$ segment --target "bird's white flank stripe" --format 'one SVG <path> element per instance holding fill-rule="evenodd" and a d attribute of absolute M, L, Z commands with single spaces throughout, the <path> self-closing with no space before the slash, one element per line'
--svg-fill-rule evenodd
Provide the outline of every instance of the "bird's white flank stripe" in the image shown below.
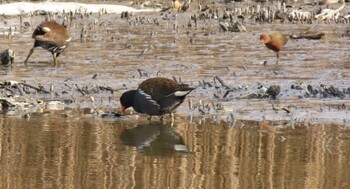
<path fill-rule="evenodd" d="M 42 27 L 42 30 L 46 33 L 51 31 L 52 30 L 48 27 Z"/>
<path fill-rule="evenodd" d="M 175 95 L 176 96 L 180 96 L 178 97 L 185 96 L 191 92 L 192 91 L 178 91 L 174 93 Z"/>

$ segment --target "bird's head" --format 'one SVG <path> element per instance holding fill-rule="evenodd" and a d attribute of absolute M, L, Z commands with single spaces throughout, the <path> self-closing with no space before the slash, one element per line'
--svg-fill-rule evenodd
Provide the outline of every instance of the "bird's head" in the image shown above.
<path fill-rule="evenodd" d="M 124 113 L 126 109 L 132 106 L 133 106 L 134 99 L 136 92 L 136 90 L 130 90 L 125 92 L 124 92 L 120 98 L 121 110 Z"/>
<path fill-rule="evenodd" d="M 265 43 L 265 44 L 270 42 L 270 36 L 267 34 L 263 34 L 261 35 L 260 36 L 260 41 L 264 43 Z"/>

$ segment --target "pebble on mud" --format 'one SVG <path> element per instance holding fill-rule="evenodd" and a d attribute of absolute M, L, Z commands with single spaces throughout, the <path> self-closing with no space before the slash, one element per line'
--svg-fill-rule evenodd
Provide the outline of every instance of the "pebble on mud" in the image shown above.
<path fill-rule="evenodd" d="M 0 64 L 3 65 L 8 65 L 10 63 L 12 64 L 14 61 L 15 56 L 15 52 L 11 49 L 6 49 L 6 50 L 0 53 Z"/>

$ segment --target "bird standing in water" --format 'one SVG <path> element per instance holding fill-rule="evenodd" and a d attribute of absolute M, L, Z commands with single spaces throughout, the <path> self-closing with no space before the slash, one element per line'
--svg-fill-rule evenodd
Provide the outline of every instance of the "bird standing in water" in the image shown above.
<path fill-rule="evenodd" d="M 133 107 L 135 111 L 153 116 L 154 115 L 159 115 L 170 114 L 173 122 L 174 117 L 173 112 L 183 102 L 185 98 L 194 88 L 189 87 L 187 84 L 180 84 L 173 80 L 165 78 L 159 77 L 155 77 L 146 80 L 142 82 L 136 90 L 131 90 L 124 92 L 120 98 L 120 102 L 122 107 L 122 113 L 129 107 Z"/>
<path fill-rule="evenodd" d="M 272 50 L 276 53 L 277 58 L 277 62 L 278 64 L 279 56 L 279 51 L 284 47 L 288 40 L 288 37 L 282 33 L 278 31 L 274 31 L 268 34 L 264 34 L 260 35 L 260 41 L 262 41 L 266 46 L 268 48 Z"/>
<path fill-rule="evenodd" d="M 54 21 L 44 21 L 38 26 L 37 26 L 32 35 L 32 38 L 36 40 L 35 41 L 33 46 L 24 62 L 25 64 L 29 61 L 28 60 L 34 51 L 35 48 L 40 46 L 41 47 L 51 52 L 53 57 L 54 63 L 56 66 L 57 62 L 57 58 L 68 46 L 71 39 L 70 33 L 69 32 L 66 27 L 63 26 Z"/>

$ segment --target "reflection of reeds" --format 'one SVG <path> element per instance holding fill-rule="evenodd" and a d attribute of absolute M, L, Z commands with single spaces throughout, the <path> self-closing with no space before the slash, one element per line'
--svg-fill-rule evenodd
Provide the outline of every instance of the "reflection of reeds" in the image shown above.
<path fill-rule="evenodd" d="M 29 120 L 9 118 L 0 120 L 0 188 L 21 188 L 26 185 L 30 188 L 155 188 L 159 186 L 167 186 L 171 188 L 340 188 L 346 184 L 350 175 L 349 156 L 350 143 L 347 139 L 348 132 L 341 126 L 333 125 L 297 126 L 293 128 L 281 127 L 279 123 L 265 121 L 261 123 L 250 121 L 244 121 L 244 127 L 236 127 L 232 128 L 225 125 L 212 125 L 208 119 L 204 125 L 187 124 L 184 120 L 177 119 L 178 123 L 173 129 L 183 138 L 191 153 L 180 153 L 167 156 L 148 156 L 138 151 L 133 147 L 123 145 L 119 138 L 124 129 L 137 126 L 114 121 L 85 118 L 74 119 L 74 112 L 70 118 L 61 119 L 59 113 L 51 113 L 38 119 L 33 116 Z M 286 137 L 282 142 L 280 136 Z"/>

